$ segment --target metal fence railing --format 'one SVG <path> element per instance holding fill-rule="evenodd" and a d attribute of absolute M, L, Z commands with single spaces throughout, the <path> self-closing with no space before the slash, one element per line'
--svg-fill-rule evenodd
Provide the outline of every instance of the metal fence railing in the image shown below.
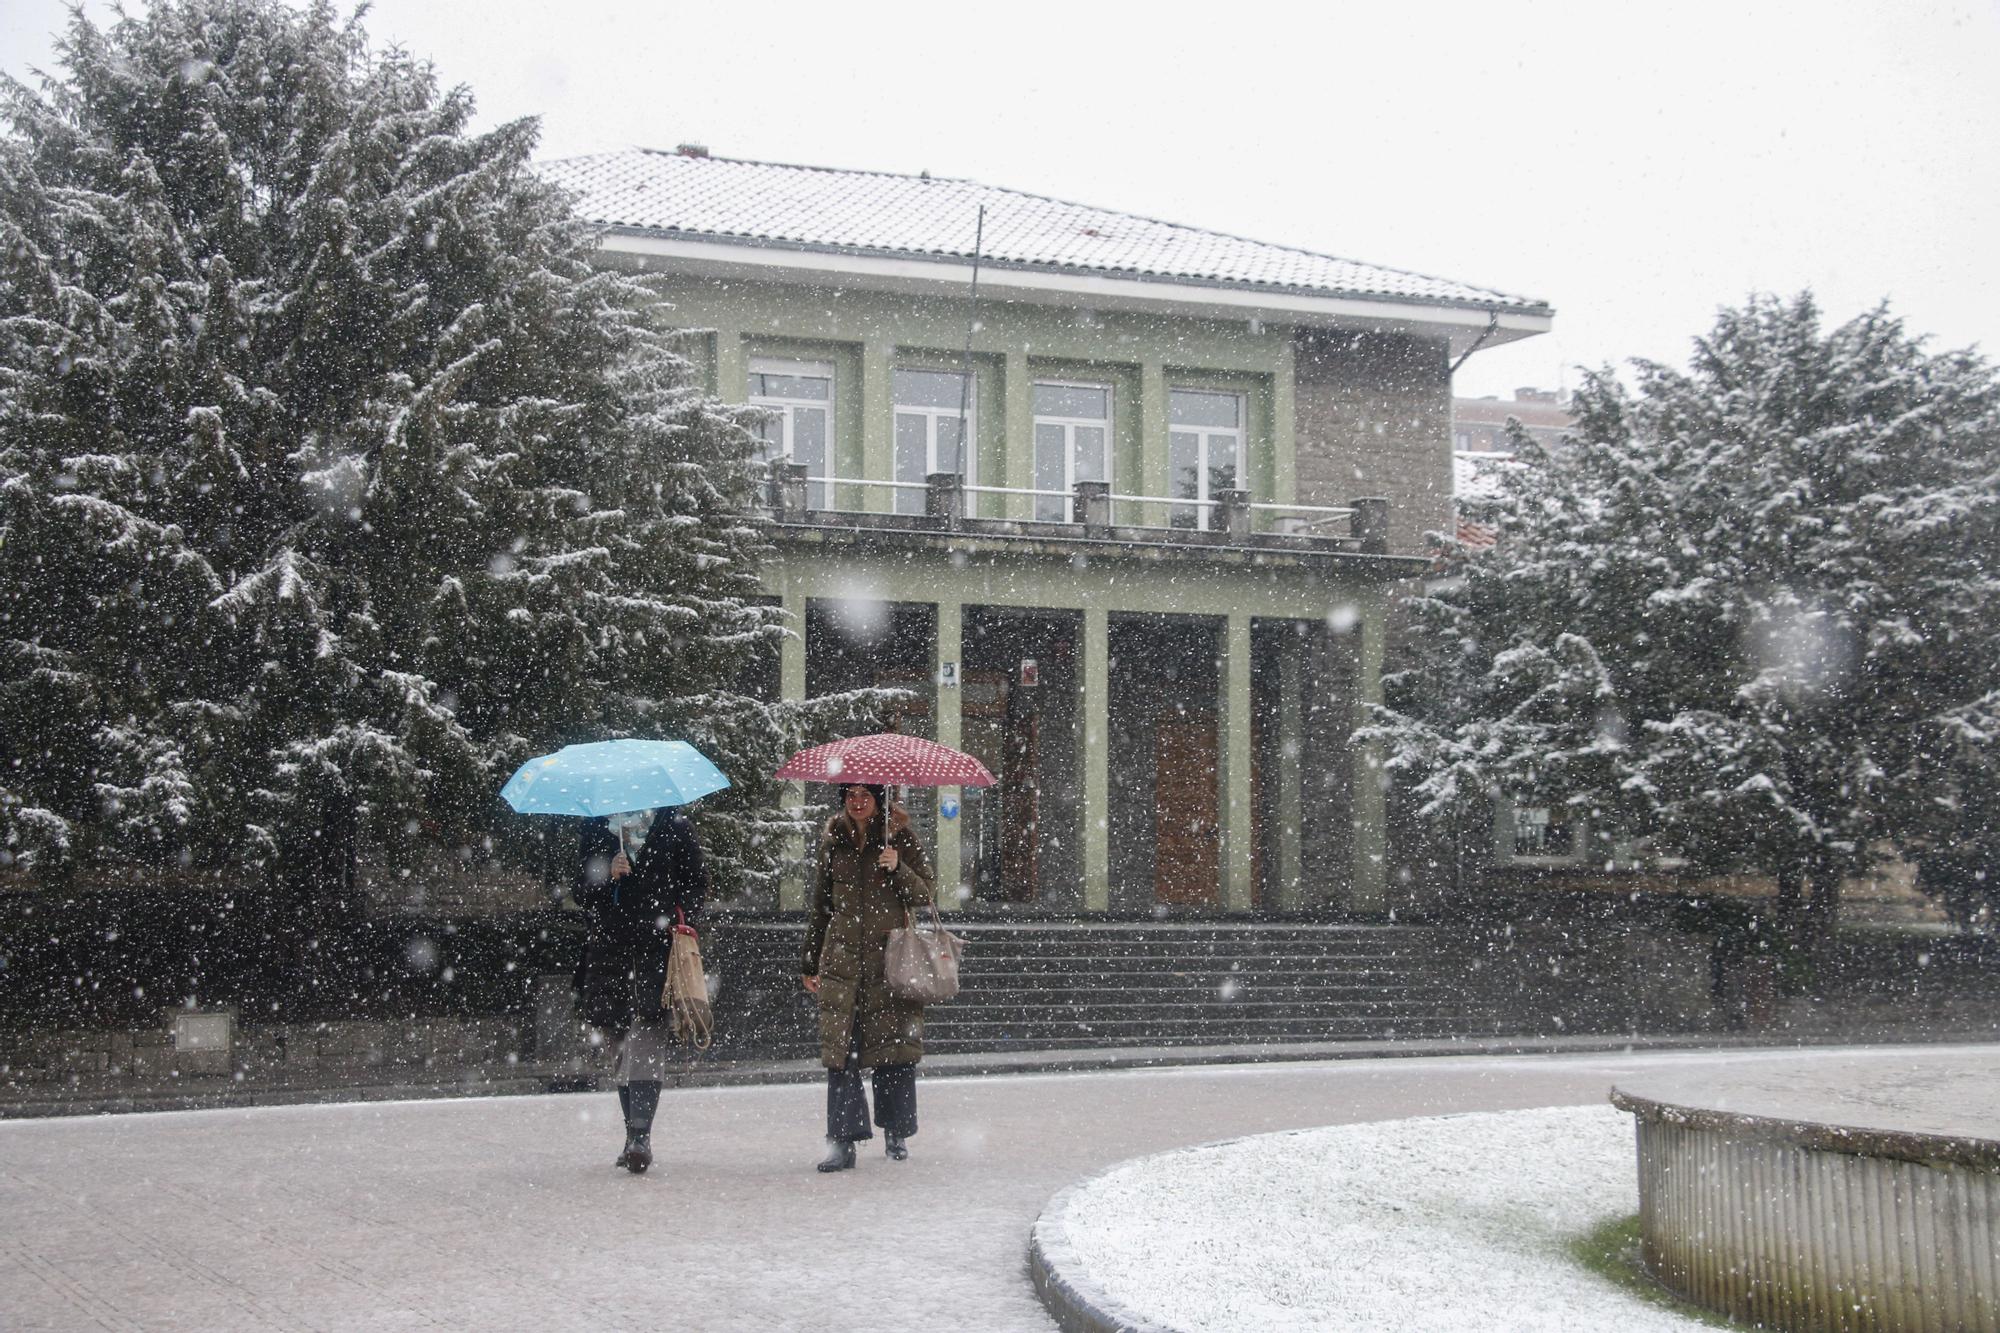
<path fill-rule="evenodd" d="M 1342 507 L 1251 500 L 1248 490 L 1223 490 L 1205 497 L 1112 492 L 1108 483 L 1085 481 L 1068 490 L 966 483 L 952 474 L 935 474 L 921 481 L 806 474 L 802 465 L 773 463 L 767 503 L 775 511 L 804 518 L 813 515 L 889 514 L 940 520 L 951 526 L 970 519 L 1071 525 L 1091 529 L 1181 529 L 1228 533 L 1244 539 L 1268 536 L 1328 537 L 1353 541 L 1365 550 L 1385 548 L 1386 501 L 1371 498 Z"/>

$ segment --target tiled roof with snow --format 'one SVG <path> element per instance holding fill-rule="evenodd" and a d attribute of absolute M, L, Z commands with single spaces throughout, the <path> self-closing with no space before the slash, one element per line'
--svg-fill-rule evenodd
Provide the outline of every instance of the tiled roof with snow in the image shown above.
<path fill-rule="evenodd" d="M 1454 495 L 1460 499 L 1490 499 L 1499 496 L 1502 473 L 1515 464 L 1513 453 L 1457 450 L 1454 454 Z"/>
<path fill-rule="evenodd" d="M 614 229 L 821 251 L 957 260 L 973 257 L 979 209 L 986 209 L 980 256 L 987 263 L 1029 269 L 1455 306 L 1545 315 L 1546 303 L 1471 285 L 957 179 L 762 163 L 657 150 L 631 149 L 538 164 L 539 174 L 576 194 L 583 217 Z"/>

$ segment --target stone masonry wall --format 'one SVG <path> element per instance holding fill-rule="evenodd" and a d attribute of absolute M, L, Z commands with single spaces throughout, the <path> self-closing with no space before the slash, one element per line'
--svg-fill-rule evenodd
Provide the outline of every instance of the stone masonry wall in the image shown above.
<path fill-rule="evenodd" d="M 1426 532 L 1452 529 L 1451 395 L 1446 346 L 1441 341 L 1382 334 L 1335 334 L 1301 331 L 1294 340 L 1297 499 L 1300 504 L 1340 506 L 1359 496 L 1388 497 L 1392 552 L 1421 555 Z"/>
<path fill-rule="evenodd" d="M 439 1017 L 390 1022 L 364 1021 L 242 1025 L 226 1049 L 178 1050 L 167 1026 L 134 1030 L 76 1030 L 0 1035 L 0 1091 L 86 1078 L 177 1079 L 185 1075 L 253 1076 L 314 1071 L 352 1073 L 364 1070 L 460 1070 L 497 1062 L 511 1063 L 535 1049 L 529 1037 L 532 1021 L 509 1015 L 475 1017 Z"/>

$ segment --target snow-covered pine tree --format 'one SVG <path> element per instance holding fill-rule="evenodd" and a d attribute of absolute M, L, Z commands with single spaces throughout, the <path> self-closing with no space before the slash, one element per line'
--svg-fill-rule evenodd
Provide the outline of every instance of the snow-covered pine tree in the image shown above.
<path fill-rule="evenodd" d="M 1647 835 L 1703 870 L 1758 870 L 1830 909 L 1839 879 L 1864 867 L 1879 844 L 1922 845 L 1950 821 L 1974 772 L 1991 766 L 2000 675 L 2000 380 L 1974 353 L 1932 353 L 1881 310 L 1823 333 L 1813 300 L 1803 297 L 1723 311 L 1686 372 L 1640 362 L 1631 392 L 1608 373 L 1589 376 L 1574 405 L 1579 425 L 1561 445 L 1545 449 L 1517 431 L 1518 461 L 1491 516 L 1501 535 L 1492 552 L 1455 554 L 1450 576 L 1417 603 L 1408 661 L 1390 680 L 1391 702 L 1369 731 L 1433 816 L 1484 794 L 1566 803 L 1603 830 Z"/>
<path fill-rule="evenodd" d="M 188 867 L 238 877 L 284 863 L 337 879 L 352 862 L 349 831 L 394 865 L 427 844 L 477 848 L 511 825 L 494 793 L 519 760 L 566 742 L 618 734 L 685 735 L 737 772 L 768 773 L 811 718 L 736 693 L 734 682 L 784 631 L 755 581 L 764 542 L 745 516 L 754 465 L 750 415 L 704 396 L 643 282 L 591 264 L 592 236 L 529 167 L 534 121 L 471 133 L 472 99 L 405 54 L 372 50 L 361 27 L 322 2 L 296 9 L 277 0 L 165 0 L 101 30 L 77 16 L 39 89 L 5 84 L 0 192 L 0 836 L 8 861 L 50 878 L 84 866 Z M 715 814 L 724 885 L 769 881 L 783 821 L 755 786 Z"/>

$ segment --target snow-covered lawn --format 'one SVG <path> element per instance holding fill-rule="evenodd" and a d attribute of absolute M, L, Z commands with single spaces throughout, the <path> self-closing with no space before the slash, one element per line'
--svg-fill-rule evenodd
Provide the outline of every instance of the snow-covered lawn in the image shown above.
<path fill-rule="evenodd" d="M 1637 1210 L 1634 1133 L 1630 1117 L 1609 1107 L 1574 1107 L 1360 1124 L 1266 1135 L 1155 1155 L 1122 1164 L 1068 1192 L 1062 1219 L 1073 1281 L 1127 1314 L 1180 1330 L 1403 1329 L 1688 1329 L 1702 1325 L 1660 1309 L 1581 1268 L 1567 1252 L 1574 1238 Z"/>

